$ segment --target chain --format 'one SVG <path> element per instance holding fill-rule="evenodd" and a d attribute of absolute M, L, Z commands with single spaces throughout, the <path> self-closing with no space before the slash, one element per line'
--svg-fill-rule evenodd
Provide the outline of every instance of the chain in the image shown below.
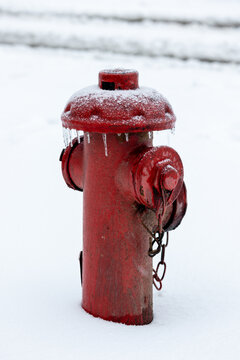
<path fill-rule="evenodd" d="M 149 247 L 148 254 L 151 258 L 160 253 L 160 260 L 157 265 L 155 270 L 153 267 L 153 284 L 159 292 L 162 288 L 162 282 L 164 278 L 166 273 L 165 250 L 168 245 L 169 239 L 169 234 L 170 233 L 166 232 L 166 238 L 165 243 L 163 242 L 165 233 L 162 224 L 162 220 L 165 213 L 165 204 L 166 204 L 164 191 L 162 191 L 162 197 L 163 201 L 162 212 L 158 213 L 158 224 L 156 230 L 150 231 L 146 225 L 142 222 L 144 227 L 150 235 L 149 242 Z"/>
<path fill-rule="evenodd" d="M 164 278 L 166 273 L 166 269 L 165 254 L 165 249 L 168 245 L 169 238 L 169 234 L 167 231 L 166 236 L 166 240 L 165 244 L 161 242 L 160 252 L 161 254 L 160 260 L 157 265 L 156 269 L 153 268 L 153 285 L 154 285 L 156 289 L 160 291 L 162 288 L 162 282 Z M 159 276 L 159 272 L 161 272 L 160 274 Z"/>

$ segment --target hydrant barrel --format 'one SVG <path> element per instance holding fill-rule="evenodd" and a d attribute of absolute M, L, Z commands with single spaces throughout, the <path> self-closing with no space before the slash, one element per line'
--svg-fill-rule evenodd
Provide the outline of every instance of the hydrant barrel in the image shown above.
<path fill-rule="evenodd" d="M 166 270 L 166 265 L 164 261 L 165 251 L 162 241 L 164 233 L 174 229 L 180 224 L 186 210 L 186 189 L 183 179 L 183 164 L 177 152 L 168 146 L 153 147 L 152 143 L 153 131 L 158 130 L 174 129 L 176 119 L 171 106 L 163 96 L 153 89 L 138 87 L 138 71 L 117 69 L 114 70 L 104 70 L 99 73 L 98 85 L 81 90 L 73 95 L 68 102 L 62 114 L 62 122 L 66 147 L 61 156 L 63 177 L 70 188 L 83 191 L 83 250 L 81 258 L 82 278 L 82 307 L 89 313 L 100 318 L 130 325 L 142 325 L 150 323 L 153 318 L 152 284 L 157 281 L 161 284 L 161 277 L 152 267 L 152 258 L 156 253 L 161 252 L 161 263 L 164 267 L 163 276 Z M 80 136 L 80 131 L 84 131 L 84 137 Z M 152 248 L 157 241 L 157 249 Z"/>
<path fill-rule="evenodd" d="M 151 141 L 146 133 L 144 137 L 131 133 L 127 143 L 125 139 L 125 135 L 119 136 L 115 134 L 108 135 L 107 140 L 108 153 L 106 157 L 103 148 L 102 134 L 93 133 L 89 144 L 86 135 L 84 141 L 85 146 L 84 151 L 85 177 L 83 194 L 84 198 L 83 245 L 83 280 L 82 305 L 85 310 L 95 316 L 99 316 L 104 319 L 130 324 L 146 324 L 151 322 L 153 317 L 152 308 L 152 260 L 148 255 L 149 244 L 146 238 L 146 232 L 140 221 L 137 220 L 138 206 L 131 200 L 124 197 L 121 188 L 118 184 L 117 173 L 119 165 L 126 155 L 132 152 L 138 144 L 151 146 Z M 148 217 L 154 222 L 154 215 L 149 211 Z"/>

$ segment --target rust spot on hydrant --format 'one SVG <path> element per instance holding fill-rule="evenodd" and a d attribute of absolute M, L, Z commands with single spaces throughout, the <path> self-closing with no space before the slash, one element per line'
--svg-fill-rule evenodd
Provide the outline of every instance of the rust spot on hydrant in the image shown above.
<path fill-rule="evenodd" d="M 155 250 L 150 250 L 151 229 L 157 229 L 154 234 L 160 234 L 156 241 L 160 243 L 162 232 L 171 230 L 179 225 L 186 211 L 186 190 L 183 181 L 183 167 L 180 157 L 172 148 L 166 146 L 152 147 L 152 131 L 171 129 L 175 126 L 175 116 L 170 105 L 165 98 L 153 89 L 138 87 L 138 71 L 116 69 L 99 72 L 99 86 L 88 87 L 74 94 L 68 102 L 62 115 L 62 123 L 66 148 L 61 157 L 63 176 L 68 186 L 74 189 L 83 191 L 83 252 L 81 257 L 83 294 L 82 299 L 82 307 L 92 315 L 105 319 L 128 324 L 143 325 L 151 322 L 153 317 L 152 304 L 152 255 Z M 161 280 L 155 270 L 154 281 Z M 162 255 L 164 259 L 165 244 Z M 84 130 L 84 136 L 79 132 Z"/>

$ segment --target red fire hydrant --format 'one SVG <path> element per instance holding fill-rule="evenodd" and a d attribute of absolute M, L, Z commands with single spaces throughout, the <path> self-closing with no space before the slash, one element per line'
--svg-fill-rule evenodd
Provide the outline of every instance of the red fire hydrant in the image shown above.
<path fill-rule="evenodd" d="M 147 88 L 138 88 L 138 71 L 116 69 L 99 72 L 99 86 L 88 87 L 74 94 L 70 99 L 62 115 L 62 122 L 66 147 L 61 156 L 63 176 L 68 186 L 76 190 L 83 191 L 83 208 L 82 307 L 91 314 L 104 319 L 127 324 L 141 325 L 149 323 L 153 320 L 152 299 L 152 283 L 160 290 L 166 269 L 164 257 L 168 239 L 163 236 L 179 225 L 186 211 L 186 190 L 183 181 L 183 167 L 180 157 L 172 148 L 166 146 L 152 147 L 152 131 L 159 130 L 174 129 L 175 117 L 171 107 L 167 100 L 154 90 Z M 152 257 L 160 252 L 160 261 L 156 269 L 152 269 Z M 80 136 L 80 131 L 84 131 L 84 136 Z"/>

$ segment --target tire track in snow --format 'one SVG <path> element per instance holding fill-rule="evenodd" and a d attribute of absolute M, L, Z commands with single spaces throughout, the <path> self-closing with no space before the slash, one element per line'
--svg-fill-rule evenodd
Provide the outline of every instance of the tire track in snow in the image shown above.
<path fill-rule="evenodd" d="M 154 54 L 143 54 L 142 52 L 118 51 L 115 49 L 104 49 L 104 47 L 98 48 L 95 46 L 88 46 L 79 43 L 78 46 L 63 44 L 52 43 L 41 41 L 37 41 L 30 37 L 23 39 L 18 39 L 15 41 L 12 36 L 9 38 L 1 39 L 0 35 L 0 44 L 5 45 L 24 45 L 35 48 L 35 47 L 55 49 L 71 50 L 86 51 L 101 51 L 105 53 L 109 53 L 125 55 L 142 56 L 148 56 L 152 58 L 166 58 L 179 60 L 184 61 L 194 60 L 207 63 L 214 63 L 225 64 L 240 65 L 240 60 L 227 60 L 219 58 L 215 58 L 213 59 L 202 56 L 187 56 L 175 54 L 168 53 L 166 52 L 158 55 Z"/>
<path fill-rule="evenodd" d="M 54 18 L 47 16 L 40 17 L 22 16 L 0 16 L 0 43 L 13 45 L 20 44 L 35 47 L 59 48 L 72 50 L 109 52 L 127 55 L 158 57 L 163 57 L 181 60 L 196 60 L 209 63 L 216 62 L 226 64 L 240 64 L 240 29 L 219 29 L 196 25 L 187 26 L 155 23 L 127 23 L 123 24 L 115 21 L 79 21 L 71 19 Z"/>
<path fill-rule="evenodd" d="M 138 14 L 109 14 L 88 12 L 84 12 L 78 13 L 78 12 L 44 11 L 32 11 L 28 10 L 0 8 L 0 16 L 32 17 L 33 18 L 51 17 L 56 19 L 61 18 L 69 20 L 73 19 L 84 20 L 94 20 L 111 21 L 131 23 L 142 23 L 147 22 L 167 24 L 173 24 L 185 26 L 192 25 L 199 25 L 211 27 L 216 28 L 240 28 L 240 18 L 216 18 L 211 16 L 203 18 L 199 17 L 167 16 L 169 17 L 164 16 L 147 14 L 148 15 Z"/>

